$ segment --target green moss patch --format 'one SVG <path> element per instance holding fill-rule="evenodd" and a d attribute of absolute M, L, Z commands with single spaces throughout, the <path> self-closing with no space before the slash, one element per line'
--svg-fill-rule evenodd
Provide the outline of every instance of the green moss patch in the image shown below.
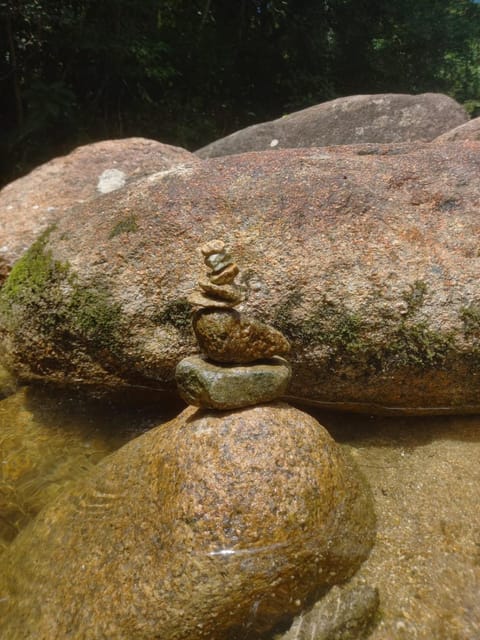
<path fill-rule="evenodd" d="M 119 221 L 115 225 L 112 229 L 109 235 L 109 240 L 121 234 L 126 233 L 132 233 L 138 231 L 138 226 L 135 215 L 129 215 Z"/>
<path fill-rule="evenodd" d="M 70 265 L 53 259 L 51 250 L 47 246 L 48 238 L 53 229 L 51 228 L 41 236 L 14 266 L 0 293 L 0 323 L 15 335 L 31 329 L 46 338 L 53 336 L 57 345 L 63 335 L 68 340 L 75 338 L 88 342 L 92 347 L 109 347 L 115 342 L 114 338 L 121 320 L 121 306 L 112 301 L 109 292 L 99 283 L 85 287 L 79 284 L 77 275 L 72 272 Z"/>
<path fill-rule="evenodd" d="M 169 303 L 154 317 L 155 322 L 161 325 L 168 324 L 183 332 L 191 331 L 192 306 L 185 297 L 180 299 Z"/>
<path fill-rule="evenodd" d="M 276 311 L 273 322 L 274 326 L 284 333 L 288 338 L 294 342 L 299 339 L 305 347 L 319 344 L 331 346 L 335 351 L 354 351 L 360 345 L 362 333 L 364 329 L 364 323 L 358 315 L 350 311 L 344 305 L 335 305 L 325 300 L 317 306 L 314 313 L 301 323 L 296 320 L 293 312 L 296 306 L 301 303 L 301 296 L 294 294 Z"/>
<path fill-rule="evenodd" d="M 291 340 L 293 347 L 293 359 L 298 348 L 309 349 L 320 346 L 327 347 L 324 351 L 324 362 L 327 373 L 346 367 L 355 367 L 359 375 L 369 375 L 401 368 L 425 369 L 444 366 L 457 348 L 453 334 L 434 330 L 428 323 L 418 318 L 418 314 L 424 303 L 428 288 L 423 281 L 415 281 L 402 296 L 407 306 L 406 314 L 388 314 L 380 328 L 378 319 L 371 321 L 368 315 L 352 311 L 342 304 L 334 304 L 326 300 L 321 301 L 310 315 L 299 322 L 294 309 L 303 301 L 299 294 L 292 295 L 274 314 L 273 324 Z M 468 320 L 472 326 L 477 319 L 469 316 Z M 480 332 L 480 313 L 477 326 Z"/>
<path fill-rule="evenodd" d="M 425 322 L 412 323 L 414 324 L 403 323 L 389 336 L 389 340 L 384 349 L 382 356 L 390 367 L 404 367 L 439 368 L 446 364 L 455 346 L 453 335 L 448 333 L 443 333 L 431 330 Z"/>
<path fill-rule="evenodd" d="M 480 339 L 480 303 L 473 303 L 468 306 L 462 308 L 460 312 L 460 317 L 463 323 L 464 331 L 466 337 L 478 340 Z"/>
<path fill-rule="evenodd" d="M 48 238 L 54 228 L 50 228 L 42 234 L 30 248 L 14 265 L 1 291 L 0 302 L 3 308 L 18 304 L 29 304 L 44 293 L 45 289 L 53 282 L 63 279 L 69 268 L 68 264 L 53 260 L 51 251 L 45 249 Z"/>
<path fill-rule="evenodd" d="M 121 308 L 119 304 L 112 303 L 108 292 L 99 288 L 81 288 L 75 285 L 67 307 L 67 314 L 73 326 L 82 337 L 87 339 L 93 346 L 102 347 L 109 347 L 115 342 L 114 338 L 121 319 Z"/>

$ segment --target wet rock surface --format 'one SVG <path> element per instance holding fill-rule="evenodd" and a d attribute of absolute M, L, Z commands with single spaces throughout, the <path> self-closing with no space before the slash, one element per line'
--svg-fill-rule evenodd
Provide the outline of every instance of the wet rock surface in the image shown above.
<path fill-rule="evenodd" d="M 50 504 L 24 532 L 18 536 L 4 555 L 0 583 L 0 606 L 3 634 L 12 640 L 67 637 L 73 632 L 81 638 L 113 637 L 130 639 L 160 637 L 164 640 L 257 638 L 278 624 L 285 623 L 328 587 L 351 576 L 370 551 L 374 536 L 374 518 L 369 490 L 350 459 L 313 418 L 286 405 L 274 404 L 225 413 L 186 410 L 174 420 L 135 439 L 107 458 L 59 499 Z"/>
<path fill-rule="evenodd" d="M 214 142 L 198 150 L 195 154 L 202 159 L 254 151 L 277 150 L 284 148 L 318 147 L 359 143 L 380 143 L 403 142 L 417 140 L 428 141 L 468 121 L 468 115 L 461 105 L 445 94 L 426 93 L 417 95 L 401 94 L 380 94 L 347 96 L 319 104 L 300 111 L 288 114 L 276 120 L 253 125 Z"/>
<path fill-rule="evenodd" d="M 61 217 L 69 207 L 119 189 L 139 178 L 160 171 L 167 171 L 178 165 L 196 163 L 195 157 L 185 150 L 144 138 L 129 138 L 121 140 L 109 140 L 80 146 L 67 155 L 53 159 L 3 188 L 0 192 L 0 286 L 14 262 L 47 227 Z M 126 213 L 123 224 L 125 228 L 135 228 L 134 216 Z"/>
<path fill-rule="evenodd" d="M 290 396 L 315 403 L 372 412 L 474 412 L 479 410 L 480 258 L 478 253 L 480 190 L 480 142 L 450 142 L 445 144 L 365 145 L 248 154 L 205 161 L 190 168 L 146 178 L 91 203 L 77 206 L 74 215 L 65 216 L 20 260 L 0 294 L 0 330 L 5 361 L 25 380 L 40 378 L 65 384 L 140 385 L 152 388 L 173 388 L 175 366 L 195 348 L 191 325 L 192 305 L 186 300 L 196 284 L 198 257 L 194 249 L 208 238 L 223 237 L 242 270 L 240 284 L 248 284 L 250 295 L 237 310 L 279 329 L 291 342 L 292 382 Z M 137 230 L 116 233 L 127 212 L 136 216 Z"/>
<path fill-rule="evenodd" d="M 291 376 L 291 368 L 287 361 L 278 357 L 265 360 L 247 366 L 235 365 L 219 365 L 198 356 L 192 356 L 184 359 L 177 365 L 175 378 L 180 395 L 188 404 L 221 410 L 232 409 L 268 402 L 281 397 L 286 393 Z"/>

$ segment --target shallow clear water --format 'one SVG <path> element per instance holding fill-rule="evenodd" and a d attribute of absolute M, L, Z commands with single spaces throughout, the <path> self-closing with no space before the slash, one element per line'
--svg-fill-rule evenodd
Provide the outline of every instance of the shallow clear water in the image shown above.
<path fill-rule="evenodd" d="M 126 398 L 95 399 L 79 393 L 63 392 L 47 387 L 24 387 L 0 400 L 0 554 L 42 508 L 73 482 L 86 473 L 104 457 L 144 431 L 169 419 L 179 411 L 179 403 L 168 406 L 161 399 L 157 406 L 150 401 L 142 404 L 137 397 L 130 407 L 125 402 Z"/>
<path fill-rule="evenodd" d="M 335 439 L 349 449 L 372 488 L 378 519 L 377 541 L 371 555 L 352 582 L 377 587 L 380 594 L 380 614 L 370 640 L 410 639 L 469 640 L 480 637 L 480 416 L 380 417 L 308 410 L 328 429 Z M 159 396 L 158 401 L 120 394 L 117 398 L 96 399 L 83 394 L 38 387 L 24 387 L 15 391 L 11 381 L 4 377 L 3 389 L 6 396 L 0 402 L 0 555 L 40 510 L 90 470 L 104 457 L 141 433 L 174 417 L 184 406 Z M 307 617 L 304 622 L 296 620 L 296 630 L 282 639 L 311 638 L 316 623 Z"/>

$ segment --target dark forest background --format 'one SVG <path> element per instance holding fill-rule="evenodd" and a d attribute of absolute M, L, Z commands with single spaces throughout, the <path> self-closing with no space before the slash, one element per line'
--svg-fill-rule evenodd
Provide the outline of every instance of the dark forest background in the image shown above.
<path fill-rule="evenodd" d="M 456 98 L 474 115 L 480 106 L 480 5 L 472 0 L 60 0 L 0 0 L 0 184 L 11 180 L 39 164 L 76 146 L 101 139 L 140 135 L 193 150 L 242 127 L 340 96 L 361 93 L 439 91 Z"/>

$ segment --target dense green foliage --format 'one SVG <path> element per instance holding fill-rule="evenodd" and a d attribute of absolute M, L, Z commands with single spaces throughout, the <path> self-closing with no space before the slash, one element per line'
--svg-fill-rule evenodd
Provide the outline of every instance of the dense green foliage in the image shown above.
<path fill-rule="evenodd" d="M 243 126 L 342 95 L 358 93 L 443 91 L 474 108 L 480 99 L 480 5 L 470 0 L 235 0 L 0 0 L 0 183 L 10 179 L 38 163 L 82 143 L 104 138 L 141 135 L 193 149 Z"/>

